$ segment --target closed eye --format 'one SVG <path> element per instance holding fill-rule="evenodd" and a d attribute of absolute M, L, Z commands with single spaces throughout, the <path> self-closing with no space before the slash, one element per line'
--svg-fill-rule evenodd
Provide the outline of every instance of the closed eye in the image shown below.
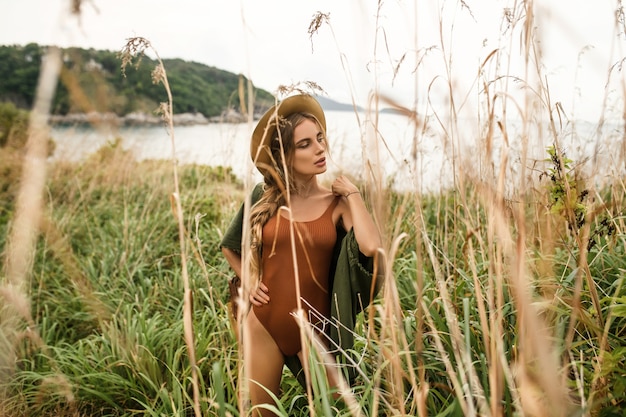
<path fill-rule="evenodd" d="M 303 149 L 309 146 L 310 144 L 310 140 L 308 139 L 303 140 L 299 141 L 297 147 Z"/>
<path fill-rule="evenodd" d="M 311 144 L 312 140 L 308 138 L 304 138 L 297 143 L 297 148 L 304 149 L 308 147 Z M 318 143 L 326 143 L 326 139 L 323 133 L 319 133 L 316 139 Z"/>

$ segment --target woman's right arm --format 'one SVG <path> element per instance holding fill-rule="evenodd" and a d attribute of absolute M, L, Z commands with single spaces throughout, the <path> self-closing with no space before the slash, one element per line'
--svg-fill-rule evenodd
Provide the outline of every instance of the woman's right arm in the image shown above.
<path fill-rule="evenodd" d="M 260 282 L 257 288 L 251 289 L 249 299 L 252 304 L 259 307 L 265 304 L 268 304 L 270 300 L 267 287 L 264 283 Z M 242 268 L 242 264 L 241 255 L 235 251 L 226 247 L 222 247 L 222 252 L 227 261 L 237 276 L 241 278 Z"/>
<path fill-rule="evenodd" d="M 235 251 L 226 247 L 222 247 L 221 251 L 229 264 L 231 268 L 238 277 L 242 277 L 242 266 L 241 255 Z"/>

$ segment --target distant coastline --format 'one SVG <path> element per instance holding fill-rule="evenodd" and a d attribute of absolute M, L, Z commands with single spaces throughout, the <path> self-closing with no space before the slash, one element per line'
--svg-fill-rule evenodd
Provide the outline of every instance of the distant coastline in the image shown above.
<path fill-rule="evenodd" d="M 72 113 L 64 115 L 51 115 L 49 119 L 51 125 L 58 126 L 63 126 L 67 125 L 72 126 L 103 125 L 118 126 L 155 126 L 162 125 L 164 122 L 162 117 L 153 113 L 139 112 L 132 112 L 126 115 L 121 116 L 110 112 L 105 113 L 95 112 L 87 113 Z M 205 125 L 215 123 L 244 123 L 248 121 L 248 116 L 232 108 L 222 112 L 219 116 L 208 117 L 201 113 L 182 113 L 173 115 L 173 125 L 182 126 Z M 356 111 L 360 112 L 364 111 L 362 107 L 338 102 L 324 97 L 316 96 L 325 111 Z M 380 113 L 401 113 L 388 108 L 380 110 Z M 252 120 L 258 120 L 263 114 L 255 114 Z"/>
<path fill-rule="evenodd" d="M 165 122 L 162 117 L 157 115 L 140 112 L 135 112 L 122 116 L 110 113 L 89 112 L 91 113 L 73 113 L 65 115 L 51 115 L 49 119 L 50 124 L 55 126 L 72 125 L 100 125 L 102 124 L 116 126 L 154 126 L 161 125 Z M 201 125 L 206 125 L 212 123 L 242 123 L 248 121 L 247 116 L 233 110 L 222 113 L 221 115 L 208 118 L 200 113 L 188 113 L 174 114 L 173 119 L 174 125 L 182 126 Z"/>

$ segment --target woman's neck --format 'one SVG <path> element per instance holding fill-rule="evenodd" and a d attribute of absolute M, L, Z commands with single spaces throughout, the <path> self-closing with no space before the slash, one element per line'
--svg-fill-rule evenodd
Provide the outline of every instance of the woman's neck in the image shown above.
<path fill-rule="evenodd" d="M 310 196 L 316 192 L 319 188 L 318 185 L 317 178 L 315 175 L 304 179 L 294 179 L 293 189 L 292 193 L 297 196 L 305 198 Z"/>

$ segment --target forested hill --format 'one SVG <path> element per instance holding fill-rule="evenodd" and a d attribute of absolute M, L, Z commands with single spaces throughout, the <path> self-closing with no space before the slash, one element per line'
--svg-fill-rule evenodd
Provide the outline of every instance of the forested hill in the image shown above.
<path fill-rule="evenodd" d="M 146 56 L 142 57 L 139 66 L 127 66 L 124 75 L 121 69 L 121 61 L 117 51 L 71 48 L 63 49 L 63 65 L 52 109 L 53 114 L 64 115 L 75 113 L 112 113 L 121 116 L 136 112 L 150 114 L 163 102 L 167 102 L 167 94 L 162 84 L 153 84 L 151 74 L 156 65 L 155 61 Z M 240 81 L 247 82 L 245 77 L 203 64 L 176 59 L 163 59 L 173 97 L 174 113 L 199 113 L 208 118 L 218 116 L 229 110 L 240 110 L 239 97 Z M 0 46 L 0 102 L 12 102 L 18 107 L 27 109 L 32 107 L 43 55 L 47 47 L 35 43 L 23 46 Z M 255 112 L 274 104 L 274 98 L 269 92 L 255 88 Z"/>

